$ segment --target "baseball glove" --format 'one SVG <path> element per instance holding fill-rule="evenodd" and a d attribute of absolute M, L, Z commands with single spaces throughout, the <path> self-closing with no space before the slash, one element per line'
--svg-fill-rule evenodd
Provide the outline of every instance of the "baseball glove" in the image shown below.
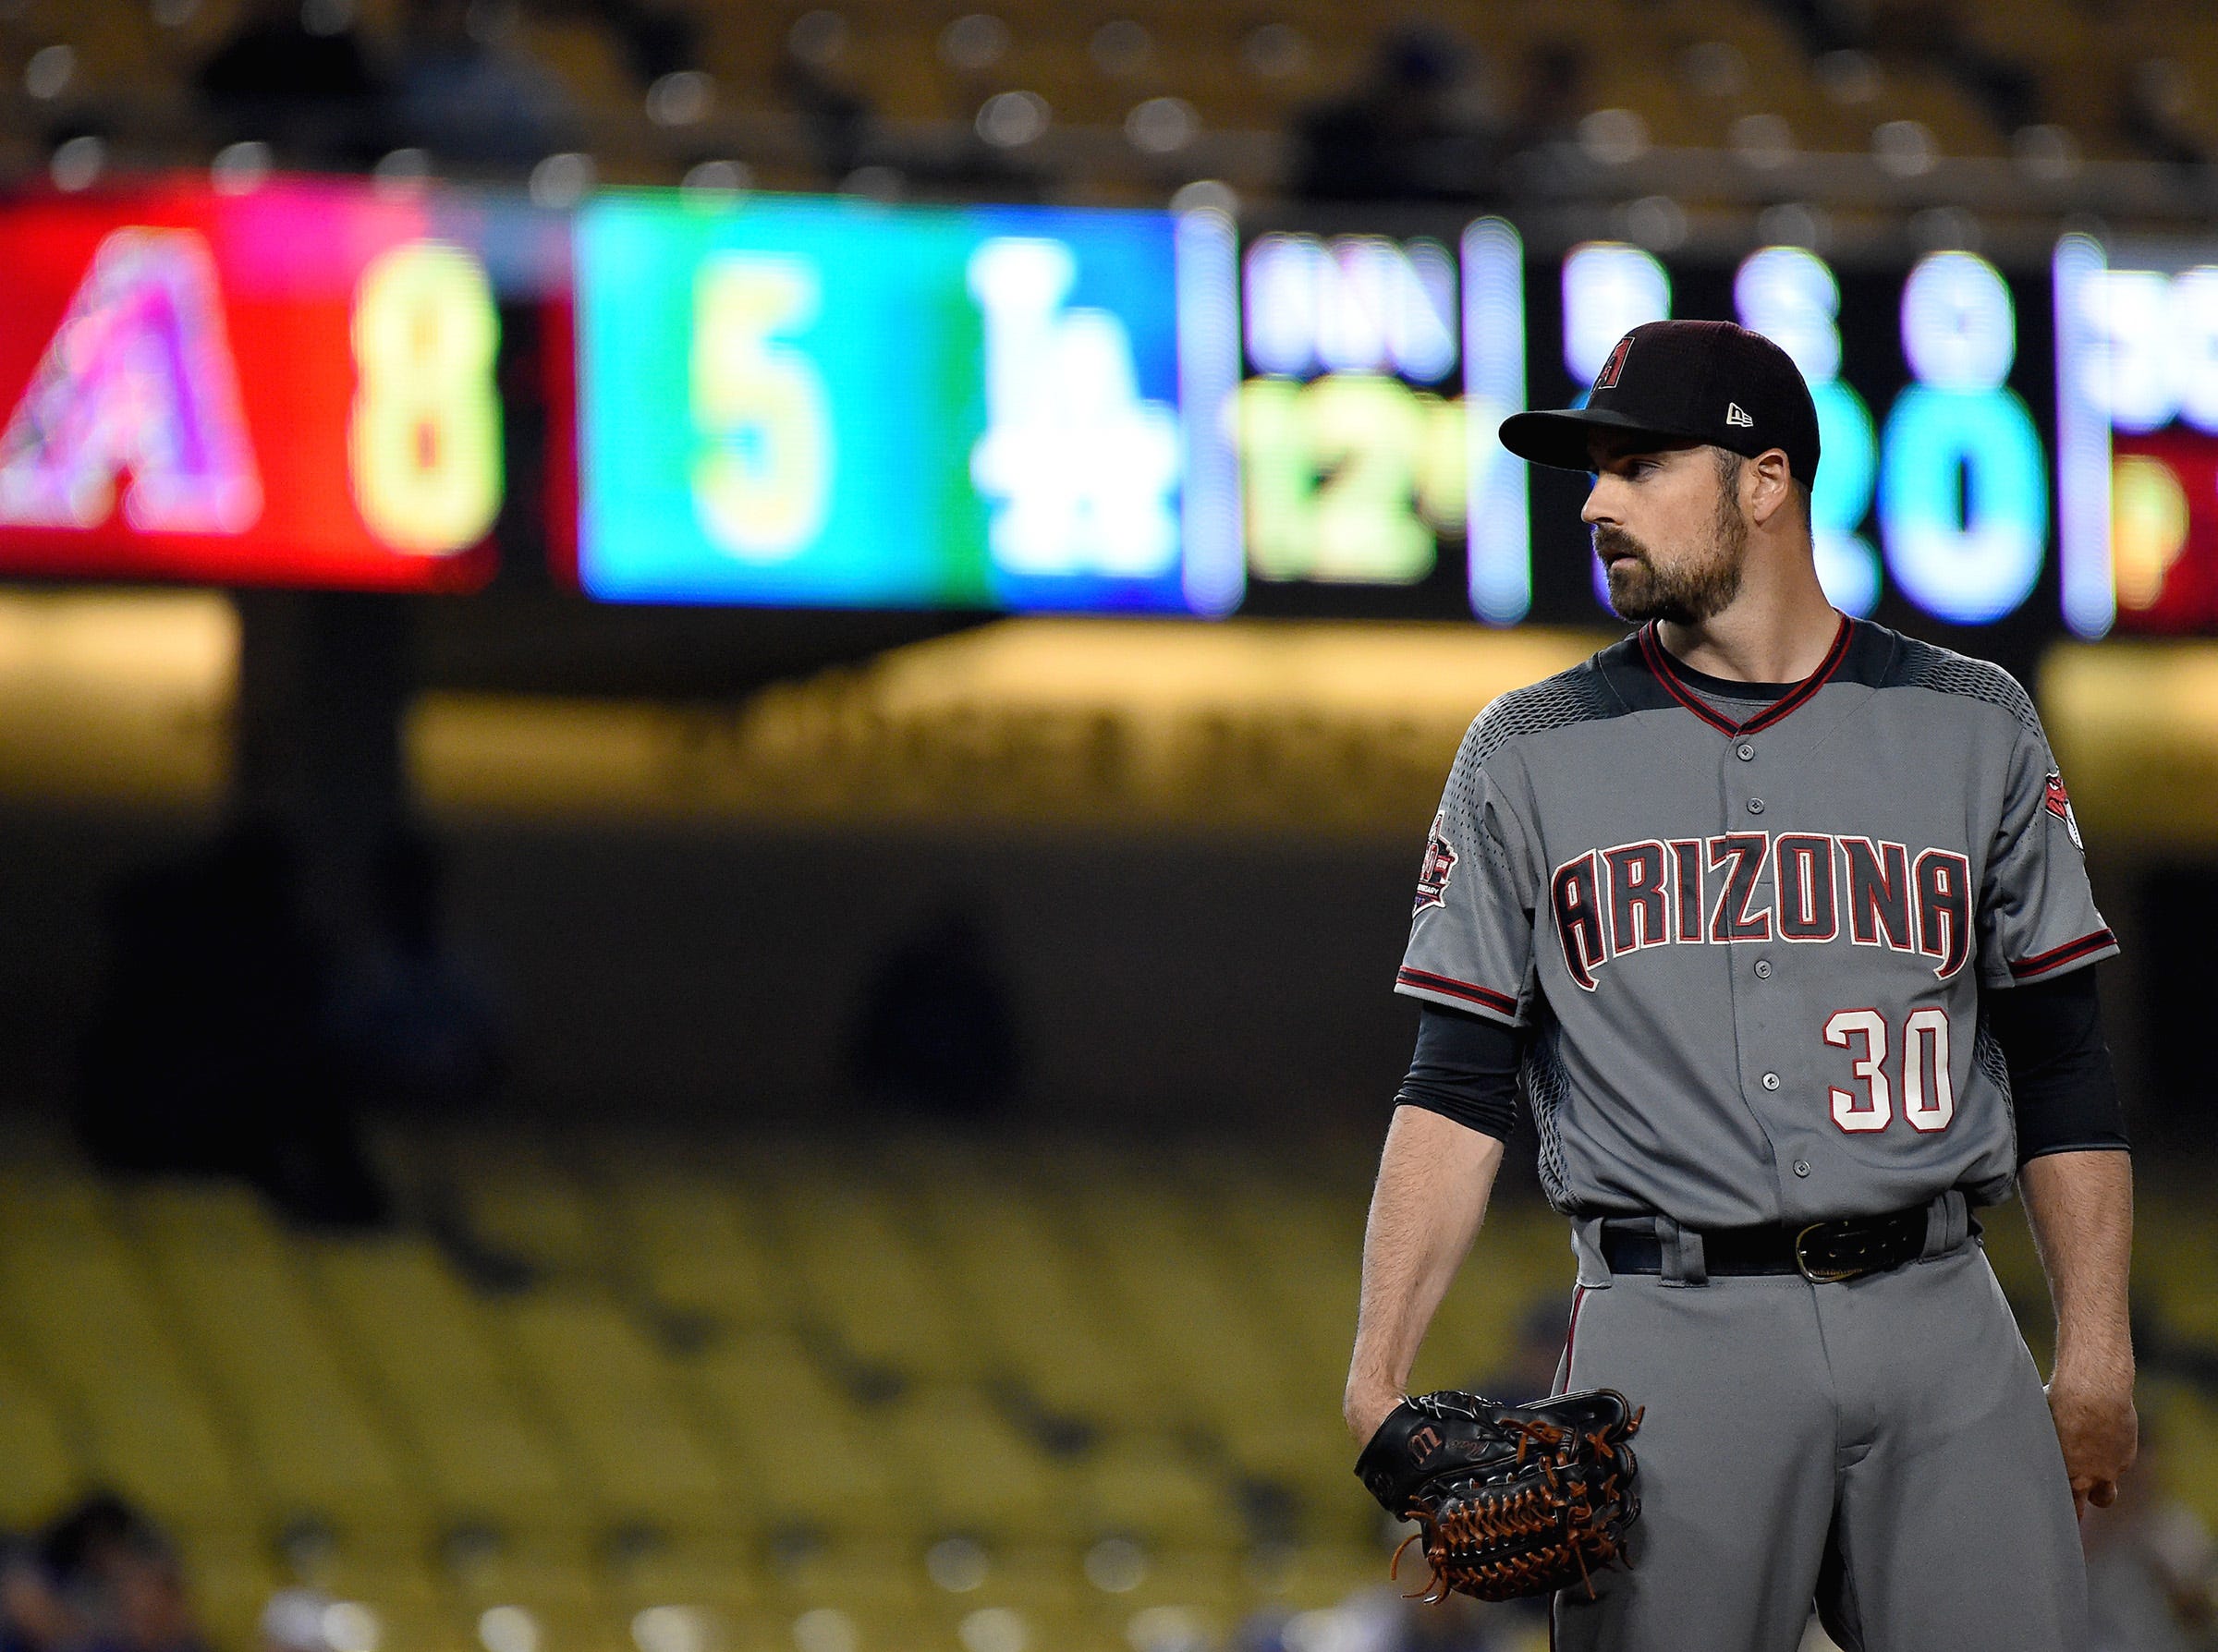
<path fill-rule="evenodd" d="M 1456 1591 L 1493 1602 L 1583 1585 L 1593 1595 L 1592 1572 L 1622 1557 L 1626 1531 L 1639 1515 L 1630 1440 L 1642 1416 L 1615 1390 L 1599 1390 L 1509 1407 L 1471 1393 L 1448 1390 L 1408 1398 L 1391 1413 L 1360 1454 L 1355 1473 L 1392 1516 L 1417 1521 L 1421 1529 L 1408 1541 L 1420 1542 L 1433 1576 L 1422 1597 L 1434 1602 Z M 1395 1576 L 1408 1542 L 1395 1555 Z"/>

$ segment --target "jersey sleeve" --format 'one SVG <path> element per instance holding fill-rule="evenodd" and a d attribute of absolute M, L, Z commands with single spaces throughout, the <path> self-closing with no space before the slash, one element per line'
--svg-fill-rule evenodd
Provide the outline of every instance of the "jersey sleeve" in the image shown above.
<path fill-rule="evenodd" d="M 1450 774 L 1420 866 L 1409 941 L 1396 979 L 1396 991 L 1516 1026 L 1525 1026 L 1534 988 L 1533 937 L 1541 856 L 1514 797 L 1515 763 L 1499 751 L 1489 757 L 1483 715 L 1468 732 Z"/>
<path fill-rule="evenodd" d="M 2095 904 L 2084 864 L 2083 844 L 2066 788 L 2039 723 L 2029 709 L 2011 752 L 2003 813 L 1980 893 L 1978 925 L 1980 980 L 1991 987 L 2005 987 L 2052 977 L 2116 954 L 2117 942 Z"/>

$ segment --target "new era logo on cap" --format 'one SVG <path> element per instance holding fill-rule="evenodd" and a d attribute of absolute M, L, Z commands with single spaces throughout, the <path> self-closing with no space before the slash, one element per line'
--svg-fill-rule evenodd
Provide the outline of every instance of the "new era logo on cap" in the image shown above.
<path fill-rule="evenodd" d="M 1807 487 L 1814 479 L 1820 454 L 1818 423 L 1810 393 L 1792 359 L 1776 343 L 1732 323 L 1718 321 L 1670 320 L 1639 324 L 1618 340 L 1605 360 L 1582 407 L 1519 412 L 1502 422 L 1498 439 L 1512 453 L 1534 462 L 1574 469 L 1592 468 L 1590 437 L 1607 434 L 1621 449 L 1627 439 L 1642 436 L 1712 444 L 1752 458 L 1774 447 L 1785 452 L 1792 475 Z"/>

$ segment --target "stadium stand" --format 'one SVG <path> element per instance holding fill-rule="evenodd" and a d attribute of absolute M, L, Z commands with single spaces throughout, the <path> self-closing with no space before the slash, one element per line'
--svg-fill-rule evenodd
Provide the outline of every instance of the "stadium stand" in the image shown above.
<path fill-rule="evenodd" d="M 1416 15 L 1286 0 L 1263 6 L 1175 7 L 1154 0 L 1071 7 L 1001 0 L 990 11 L 859 0 L 825 8 L 677 5 L 640 9 L 578 0 L 484 0 L 467 8 L 470 37 L 513 75 L 544 83 L 547 144 L 580 144 L 601 182 L 673 181 L 701 160 L 739 160 L 763 187 L 823 187 L 872 155 L 940 167 L 949 188 L 1038 187 L 1029 148 L 1040 130 L 1085 139 L 1054 151 L 1050 172 L 1082 194 L 1152 188 L 1208 167 L 1287 179 L 1286 135 L 1321 103 L 1364 83 L 1368 64 Z M 2176 0 L 1954 6 L 1932 0 L 1844 8 L 1790 0 L 1452 0 L 1422 13 L 1423 30 L 1455 47 L 1457 116 L 1511 147 L 1576 132 L 1583 116 L 1624 111 L 1586 134 L 1599 155 L 1654 145 L 1734 152 L 1757 172 L 1798 152 L 1872 153 L 1907 174 L 1952 157 L 2172 161 L 2205 158 L 2218 143 L 2218 19 Z M 105 135 L 124 164 L 204 159 L 252 121 L 201 86 L 202 70 L 256 12 L 242 0 L 111 0 L 86 8 L 27 0 L 0 15 L 0 163 L 28 173 L 70 134 Z M 354 40 L 374 86 L 362 129 L 334 148 L 275 155 L 278 164 L 344 164 L 426 140 L 406 129 L 405 70 L 441 0 L 306 0 L 300 47 Z M 1040 99 L 1000 127 L 980 114 L 1010 92 Z M 1565 104 L 1551 113 L 1528 106 L 1544 80 Z M 299 152 L 276 119 L 262 137 Z M 524 169 L 530 159 L 487 154 L 482 164 Z"/>
<path fill-rule="evenodd" d="M 1255 1609 L 1323 1607 L 1382 1580 L 1384 1536 L 1352 1484 L 1337 1414 L 1364 1205 L 1363 1153 L 1289 1148 L 1261 1161 L 1195 1147 L 931 1136 L 700 1144 L 612 1129 L 566 1138 L 518 1128 L 387 1132 L 381 1155 L 408 1218 L 393 1232 L 338 1236 L 287 1228 L 226 1183 L 102 1180 L 55 1140 L 17 1131 L 0 1161 L 0 1518 L 27 1530 L 91 1487 L 114 1487 L 173 1531 L 217 1646 L 245 1652 L 273 1589 L 303 1586 L 367 1609 L 373 1644 L 332 1652 L 778 1652 L 1202 1646 Z M 1420 1383 L 1492 1382 L 1511 1365 L 1517 1328 L 1564 1296 L 1571 1268 L 1559 1221 L 1514 1196 L 1501 1205 L 1427 1348 Z M 2198 1383 L 2218 1328 L 2196 1280 L 2149 1273 L 2139 1287 L 2163 1346 L 2201 1359 L 2151 1360 L 2149 1393 L 2183 1493 L 2218 1517 L 2218 1397 Z M 2144 1200 L 2144 1268 L 2206 1256 L 2218 1233 L 2206 1209 L 2154 1192 Z M 2021 1221 L 2009 1210 L 1990 1221 L 1990 1252 L 2038 1338 L 2041 1286 Z"/>

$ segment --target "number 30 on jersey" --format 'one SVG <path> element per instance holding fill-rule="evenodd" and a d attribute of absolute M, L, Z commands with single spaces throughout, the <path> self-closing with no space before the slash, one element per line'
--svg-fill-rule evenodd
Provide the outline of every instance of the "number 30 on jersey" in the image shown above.
<path fill-rule="evenodd" d="M 1845 1133 L 1864 1134 L 1884 1130 L 1895 1118 L 1893 1090 L 1886 1069 L 1891 1052 L 1888 1020 L 1876 1009 L 1861 1008 L 1837 1011 L 1823 1025 L 1824 1042 L 1852 1052 L 1852 1075 L 1861 1088 L 1829 1087 L 1832 1121 Z M 1911 1011 L 1903 1022 L 1900 1075 L 1903 1119 L 1912 1129 L 1928 1134 L 1944 1130 L 1953 1117 L 1954 1100 L 1950 1062 L 1950 1026 L 1946 1011 L 1935 1005 Z"/>

